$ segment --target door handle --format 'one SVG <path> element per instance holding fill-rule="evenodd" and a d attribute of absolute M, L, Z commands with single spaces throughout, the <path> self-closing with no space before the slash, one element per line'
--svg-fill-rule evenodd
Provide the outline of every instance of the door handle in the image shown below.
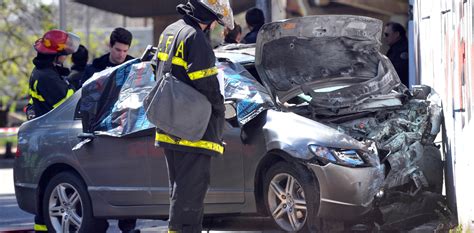
<path fill-rule="evenodd" d="M 79 133 L 77 137 L 82 140 L 87 139 L 93 140 L 96 136 L 92 133 Z"/>

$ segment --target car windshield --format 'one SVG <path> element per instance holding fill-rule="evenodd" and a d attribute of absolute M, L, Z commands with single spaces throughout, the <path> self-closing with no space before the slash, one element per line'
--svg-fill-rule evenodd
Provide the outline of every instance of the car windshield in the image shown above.
<path fill-rule="evenodd" d="M 351 85 L 340 85 L 338 86 L 328 87 L 320 88 L 316 88 L 312 89 L 313 92 L 320 93 L 326 93 L 334 91 L 350 86 Z M 312 96 L 308 95 L 304 93 L 302 93 L 297 96 L 298 97 L 306 102 L 310 102 L 312 100 Z"/>

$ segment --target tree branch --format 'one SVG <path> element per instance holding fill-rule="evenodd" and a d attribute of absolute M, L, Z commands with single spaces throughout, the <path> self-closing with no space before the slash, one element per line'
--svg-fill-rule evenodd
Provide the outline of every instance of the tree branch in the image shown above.
<path fill-rule="evenodd" d="M 7 62 L 11 61 L 13 62 L 17 59 L 22 57 L 21 55 L 17 55 L 12 57 L 11 57 L 3 59 L 4 60 L 0 60 L 0 65 L 1 65 Z"/>

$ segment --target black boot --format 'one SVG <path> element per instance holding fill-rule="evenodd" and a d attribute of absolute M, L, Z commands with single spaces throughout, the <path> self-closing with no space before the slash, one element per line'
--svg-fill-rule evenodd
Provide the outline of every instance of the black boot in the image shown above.
<path fill-rule="evenodd" d="M 136 219 L 120 219 L 118 222 L 118 226 L 122 233 L 140 233 L 140 230 L 136 229 L 135 230 L 136 224 Z"/>

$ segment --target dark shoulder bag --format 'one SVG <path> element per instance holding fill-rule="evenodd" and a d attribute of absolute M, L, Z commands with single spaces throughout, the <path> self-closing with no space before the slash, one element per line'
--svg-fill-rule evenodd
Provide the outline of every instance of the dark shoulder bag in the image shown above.
<path fill-rule="evenodd" d="M 148 95 L 145 97 L 143 105 L 146 110 L 146 115 L 149 121 L 154 124 L 157 128 L 166 133 L 173 136 L 191 141 L 196 141 L 201 140 L 207 128 L 211 114 L 211 105 L 207 98 L 194 88 L 179 80 L 171 74 L 172 60 L 173 54 L 172 52 L 179 33 L 185 27 L 182 27 L 175 36 L 168 54 L 168 60 L 159 63 L 158 70 L 156 74 L 157 82 Z"/>

